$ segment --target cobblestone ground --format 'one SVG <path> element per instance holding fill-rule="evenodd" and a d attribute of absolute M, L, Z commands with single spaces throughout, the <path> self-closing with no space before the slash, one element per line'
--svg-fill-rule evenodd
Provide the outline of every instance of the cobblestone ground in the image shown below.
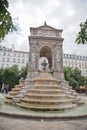
<path fill-rule="evenodd" d="M 75 120 L 68 120 L 64 121 L 56 120 L 54 121 L 50 120 L 52 121 L 36 120 L 20 119 L 11 118 L 5 117 L 0 116 L 0 130 L 87 130 L 87 119 Z"/>

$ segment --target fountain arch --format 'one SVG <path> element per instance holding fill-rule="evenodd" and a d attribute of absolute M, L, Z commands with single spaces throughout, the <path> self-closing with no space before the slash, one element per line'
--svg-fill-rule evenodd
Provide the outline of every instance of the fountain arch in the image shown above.
<path fill-rule="evenodd" d="M 40 50 L 39 57 L 40 55 L 40 59 L 42 57 L 46 57 L 48 60 L 49 65 L 50 69 L 52 66 L 52 51 L 50 47 L 48 46 L 43 46 Z"/>

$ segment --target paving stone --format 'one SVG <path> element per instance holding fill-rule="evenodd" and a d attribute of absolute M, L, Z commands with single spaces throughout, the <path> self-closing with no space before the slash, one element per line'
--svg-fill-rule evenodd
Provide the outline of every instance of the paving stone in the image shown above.
<path fill-rule="evenodd" d="M 68 120 L 64 121 L 58 121 L 60 120 L 56 121 L 46 121 L 42 120 L 44 121 L 38 120 L 40 121 L 36 120 L 38 121 L 33 120 L 19 119 L 10 118 L 4 117 L 0 117 L 0 130 L 87 130 L 87 119 L 76 120 L 66 121 Z"/>

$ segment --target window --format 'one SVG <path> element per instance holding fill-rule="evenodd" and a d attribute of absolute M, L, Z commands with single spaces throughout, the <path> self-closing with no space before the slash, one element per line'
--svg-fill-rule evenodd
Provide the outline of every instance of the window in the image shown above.
<path fill-rule="evenodd" d="M 15 58 L 13 58 L 13 62 L 15 62 Z"/>
<path fill-rule="evenodd" d="M 70 55 L 68 55 L 68 58 L 70 58 Z"/>
<path fill-rule="evenodd" d="M 29 53 L 27 56 L 28 59 L 29 55 Z"/>
<path fill-rule="evenodd" d="M 24 63 L 24 59 L 22 59 L 22 63 Z"/>
<path fill-rule="evenodd" d="M 81 61 L 82 60 L 82 56 L 80 56 Z"/>
<path fill-rule="evenodd" d="M 26 64 L 28 64 L 29 60 L 26 60 Z"/>
<path fill-rule="evenodd" d="M 8 56 L 10 56 L 10 53 L 8 53 Z"/>
<path fill-rule="evenodd" d="M 86 60 L 86 57 L 84 57 L 84 60 Z"/>
<path fill-rule="evenodd" d="M 20 59 L 18 59 L 18 63 L 20 63 Z"/>
<path fill-rule="evenodd" d="M 5 58 L 3 56 L 2 62 L 5 62 Z"/>
<path fill-rule="evenodd" d="M 2 67 L 4 67 L 4 64 L 2 64 Z"/>
<path fill-rule="evenodd" d="M 6 54 L 4 51 L 3 55 L 5 56 Z"/>
<path fill-rule="evenodd" d="M 14 58 L 16 55 L 16 53 L 14 53 Z"/>
<path fill-rule="evenodd" d="M 79 64 L 79 68 L 81 68 L 81 64 Z"/>
<path fill-rule="evenodd" d="M 66 57 L 66 54 L 64 54 L 64 57 Z"/>
<path fill-rule="evenodd" d="M 9 64 L 7 64 L 7 67 L 9 67 Z"/>
<path fill-rule="evenodd" d="M 18 57 L 20 57 L 20 54 L 18 54 Z"/>
<path fill-rule="evenodd" d="M 9 62 L 9 58 L 7 58 L 7 62 Z"/>
<path fill-rule="evenodd" d="M 23 53 L 22 57 L 26 56 L 24 55 Z"/>

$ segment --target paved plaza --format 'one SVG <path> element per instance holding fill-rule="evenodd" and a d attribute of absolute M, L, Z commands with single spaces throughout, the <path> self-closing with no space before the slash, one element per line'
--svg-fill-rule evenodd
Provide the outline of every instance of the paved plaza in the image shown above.
<path fill-rule="evenodd" d="M 35 119 L 26 119 L 22 118 L 21 120 L 21 117 L 17 118 L 2 116 L 0 114 L 0 130 L 87 130 L 87 118 L 72 119 L 68 120 L 70 119 L 66 120 L 62 119 L 63 120 L 58 119 L 52 120 L 45 120 L 37 119 L 39 120 Z M 86 100 L 87 100 L 87 96 L 83 95 L 81 95 L 82 98 Z"/>
<path fill-rule="evenodd" d="M 48 121 L 46 120 L 47 121 L 41 120 L 35 120 L 19 119 L 14 118 L 2 117 L 0 115 L 0 130 L 87 130 L 87 119 L 75 120 L 63 120 L 65 121 L 57 120 L 53 121 L 53 120 L 50 121 L 49 119 Z"/>

